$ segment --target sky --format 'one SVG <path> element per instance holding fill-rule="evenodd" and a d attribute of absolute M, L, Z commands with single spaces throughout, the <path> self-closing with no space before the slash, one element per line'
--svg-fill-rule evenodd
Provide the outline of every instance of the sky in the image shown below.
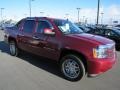
<path fill-rule="evenodd" d="M 33 16 L 45 16 L 59 18 L 68 18 L 73 21 L 76 22 L 78 16 L 76 7 L 77 8 L 81 8 L 80 11 L 80 21 L 83 21 L 83 23 L 86 19 L 88 22 L 89 23 L 94 23 L 96 21 L 97 3 L 98 0 L 33 0 L 32 2 L 31 0 L 31 5 L 32 11 L 31 9 L 32 15 Z M 4 19 L 11 19 L 16 20 L 16 21 L 21 19 L 25 17 L 29 17 L 29 0 L 0 0 L 0 8 L 4 8 L 4 10 L 2 10 L 2 15 Z M 120 20 L 120 0 L 100 0 L 100 23 L 109 23 L 114 20 Z M 104 13 L 103 15 L 101 14 L 102 12 Z"/>

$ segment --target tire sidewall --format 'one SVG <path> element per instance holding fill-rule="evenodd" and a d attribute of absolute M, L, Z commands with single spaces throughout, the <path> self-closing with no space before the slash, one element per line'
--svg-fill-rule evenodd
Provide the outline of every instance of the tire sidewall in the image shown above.
<path fill-rule="evenodd" d="M 70 81 L 77 81 L 82 79 L 82 78 L 85 74 L 85 67 L 83 63 L 80 58 L 81 57 L 79 57 L 76 55 L 71 54 L 69 55 L 64 56 L 60 62 L 60 68 L 62 73 L 65 78 L 66 79 Z M 80 70 L 80 72 L 77 78 L 73 78 L 67 77 L 64 73 L 62 66 L 63 64 L 67 59 L 71 59 L 75 60 L 75 63 L 76 61 L 79 66 Z"/>
<path fill-rule="evenodd" d="M 18 54 L 18 50 L 17 45 L 15 41 L 10 41 L 9 46 L 10 54 L 13 56 L 17 56 Z M 15 53 L 12 53 L 10 49 L 10 45 L 13 44 L 14 44 L 15 48 Z"/>

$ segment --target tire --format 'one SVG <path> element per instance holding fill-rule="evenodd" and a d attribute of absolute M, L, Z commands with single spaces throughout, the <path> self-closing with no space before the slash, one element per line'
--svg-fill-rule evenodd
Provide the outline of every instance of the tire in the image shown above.
<path fill-rule="evenodd" d="M 10 41 L 9 43 L 9 47 L 10 53 L 12 56 L 18 56 L 19 50 L 15 41 Z"/>
<path fill-rule="evenodd" d="M 71 55 L 73 54 L 65 56 L 64 56 L 61 61 L 60 64 L 60 68 L 62 73 L 65 78 L 66 79 L 70 81 L 77 81 L 82 79 L 82 78 L 85 74 L 85 67 L 83 63 L 79 57 L 75 55 Z"/>

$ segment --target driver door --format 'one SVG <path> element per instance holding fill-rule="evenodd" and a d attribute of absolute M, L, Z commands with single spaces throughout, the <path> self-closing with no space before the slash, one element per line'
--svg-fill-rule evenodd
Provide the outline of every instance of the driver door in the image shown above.
<path fill-rule="evenodd" d="M 54 60 L 54 59 L 58 58 L 59 53 L 58 50 L 58 41 L 55 36 L 45 35 L 44 33 L 44 29 L 46 29 L 47 28 L 52 30 L 53 28 L 51 24 L 47 21 L 42 20 L 37 22 L 37 27 L 35 32 L 33 36 L 33 41 L 35 42 L 34 45 L 34 46 L 36 49 L 37 54 L 41 56 L 49 58 Z"/>

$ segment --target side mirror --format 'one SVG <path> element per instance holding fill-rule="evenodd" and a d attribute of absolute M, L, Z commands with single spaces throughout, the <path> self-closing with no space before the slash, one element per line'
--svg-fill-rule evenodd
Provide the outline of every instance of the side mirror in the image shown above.
<path fill-rule="evenodd" d="M 55 34 L 55 32 L 51 29 L 45 28 L 44 30 L 44 34 L 47 35 L 49 35 L 54 36 Z"/>

